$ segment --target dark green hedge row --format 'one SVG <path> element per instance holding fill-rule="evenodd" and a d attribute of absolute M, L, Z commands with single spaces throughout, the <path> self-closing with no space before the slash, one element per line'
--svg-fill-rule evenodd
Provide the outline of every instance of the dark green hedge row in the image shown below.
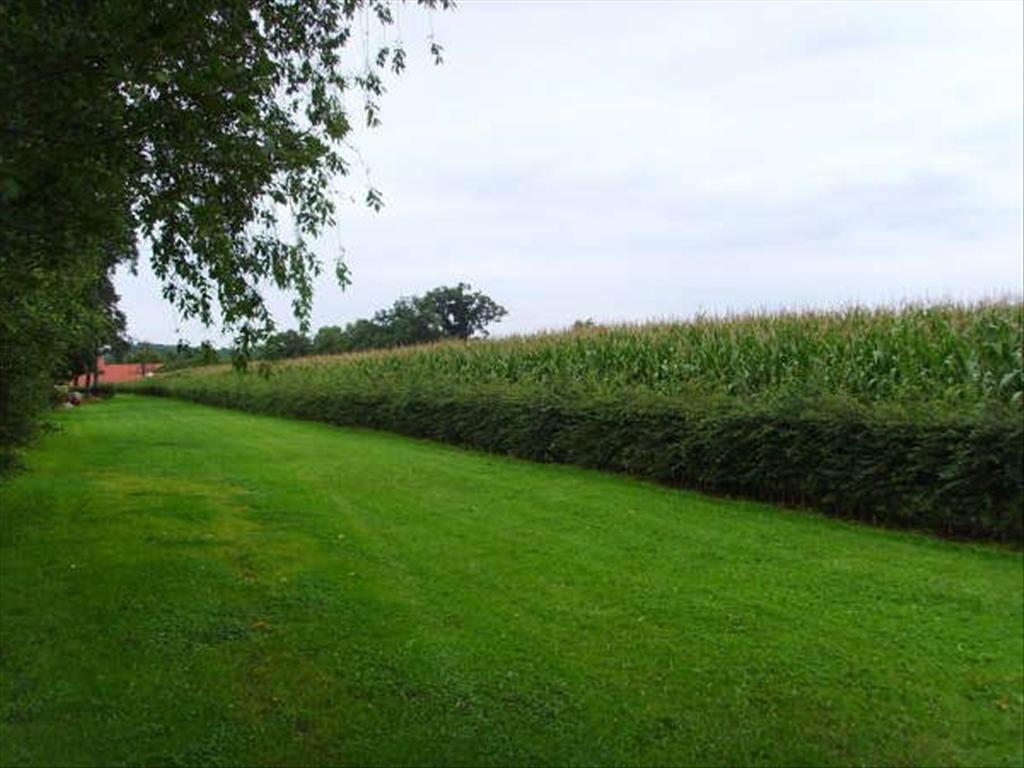
<path fill-rule="evenodd" d="M 1021 540 L 1024 503 L 1024 427 L 1019 412 L 1001 410 L 986 415 L 897 411 L 839 403 L 707 401 L 693 402 L 638 396 L 630 399 L 508 390 L 470 390 L 286 391 L 271 384 L 247 385 L 240 378 L 235 384 L 206 380 L 148 381 L 139 391 L 256 412 L 387 430 L 540 461 L 567 463 L 627 473 L 695 489 L 817 508 L 825 513 L 885 525 L 916 528 L 956 537 Z"/>

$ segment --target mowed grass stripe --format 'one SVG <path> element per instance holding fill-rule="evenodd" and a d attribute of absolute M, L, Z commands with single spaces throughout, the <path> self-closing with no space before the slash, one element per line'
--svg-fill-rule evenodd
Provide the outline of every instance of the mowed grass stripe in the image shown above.
<path fill-rule="evenodd" d="M 123 396 L 61 415 L 62 430 L 29 456 L 29 470 L 3 485 L 0 518 L 0 764 L 616 764 L 1017 765 L 1021 764 L 1024 573 L 1020 553 L 862 527 L 764 505 L 711 498 L 569 467 L 540 466 L 387 435 L 242 414 L 168 400 Z"/>

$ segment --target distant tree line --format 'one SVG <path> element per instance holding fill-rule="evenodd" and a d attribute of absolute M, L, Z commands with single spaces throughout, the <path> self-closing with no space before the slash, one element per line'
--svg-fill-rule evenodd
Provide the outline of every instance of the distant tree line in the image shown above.
<path fill-rule="evenodd" d="M 411 345 L 449 339 L 466 339 L 488 335 L 487 327 L 507 315 L 507 310 L 484 293 L 472 290 L 472 285 L 461 282 L 455 286 L 440 286 L 423 295 L 399 298 L 390 308 L 380 310 L 368 319 L 359 319 L 344 326 L 332 325 L 323 326 L 312 336 L 293 330 L 274 333 L 256 351 L 256 357 L 268 360 L 291 358 L 314 354 L 331 354 Z M 207 341 L 197 345 L 182 343 L 176 345 L 132 340 L 125 335 L 124 317 L 116 309 L 116 296 L 111 291 L 109 321 L 94 333 L 84 334 L 75 348 L 61 363 L 57 378 L 65 380 L 95 372 L 96 358 L 102 354 L 108 363 L 161 363 L 163 371 L 230 362 L 234 351 L 231 347 L 219 348 Z"/>
<path fill-rule="evenodd" d="M 270 360 L 298 357 L 311 354 L 329 354 L 412 345 L 448 339 L 467 339 L 488 335 L 487 326 L 499 321 L 508 311 L 484 293 L 472 290 L 472 285 L 460 282 L 457 286 L 442 286 L 429 291 L 425 295 L 399 298 L 390 308 L 377 311 L 370 319 L 359 319 L 344 326 L 330 325 L 321 327 L 312 337 L 294 330 L 272 334 L 257 352 L 257 356 Z"/>

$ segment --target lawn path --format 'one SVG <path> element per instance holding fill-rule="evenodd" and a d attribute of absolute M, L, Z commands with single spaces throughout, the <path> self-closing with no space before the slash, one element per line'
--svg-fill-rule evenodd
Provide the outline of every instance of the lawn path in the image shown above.
<path fill-rule="evenodd" d="M 160 399 L 123 396 L 58 415 L 61 429 L 28 455 L 28 470 L 0 486 L 0 765 L 125 764 L 608 764 L 1021 765 L 1024 574 L 1021 553 L 859 526 L 766 505 L 717 499 L 569 467 L 542 466 L 376 433 L 250 415 Z"/>

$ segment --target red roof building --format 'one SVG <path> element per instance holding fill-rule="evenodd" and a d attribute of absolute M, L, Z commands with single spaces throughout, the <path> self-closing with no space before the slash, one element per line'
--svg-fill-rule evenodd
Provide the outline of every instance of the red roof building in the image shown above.
<path fill-rule="evenodd" d="M 138 380 L 144 378 L 160 368 L 163 364 L 158 362 L 146 363 L 106 363 L 103 356 L 98 356 L 97 361 L 98 383 L 118 383 Z M 75 378 L 72 382 L 72 386 L 85 386 L 86 375 Z"/>

